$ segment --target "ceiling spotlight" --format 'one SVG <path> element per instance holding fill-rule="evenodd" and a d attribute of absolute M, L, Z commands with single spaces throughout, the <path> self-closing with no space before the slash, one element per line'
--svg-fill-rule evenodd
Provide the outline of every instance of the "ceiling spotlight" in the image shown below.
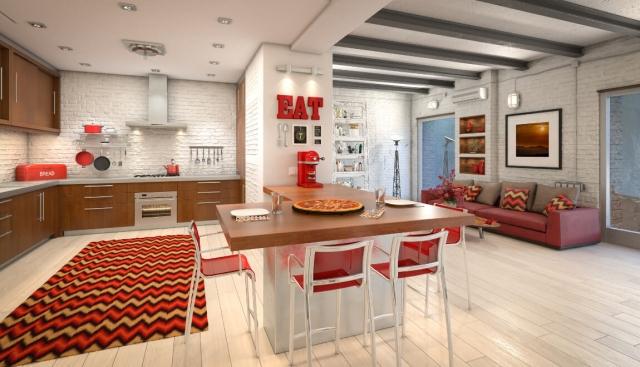
<path fill-rule="evenodd" d="M 43 23 L 30 21 L 29 20 L 28 24 L 34 28 L 40 29 L 44 29 L 48 27 Z"/>
<path fill-rule="evenodd" d="M 121 3 L 118 3 L 119 6 L 122 10 L 127 11 L 133 12 L 137 11 L 137 7 L 135 4 L 129 3 L 119 2 Z"/>
<path fill-rule="evenodd" d="M 214 60 L 212 60 L 208 62 L 212 65 L 219 65 L 220 63 L 221 62 Z"/>
<path fill-rule="evenodd" d="M 209 77 L 215 77 L 216 75 L 217 74 L 209 73 L 206 75 Z"/>
<path fill-rule="evenodd" d="M 151 72 L 158 73 L 160 72 L 160 69 L 154 68 L 153 69 L 152 67 Z"/>
<path fill-rule="evenodd" d="M 230 25 L 232 23 L 232 19 L 230 18 L 222 17 L 218 17 L 217 19 L 218 23 L 225 25 Z"/>
<path fill-rule="evenodd" d="M 61 46 L 63 45 L 57 47 L 62 51 L 71 51 L 74 49 L 68 46 Z"/>
<path fill-rule="evenodd" d="M 78 64 L 84 67 L 91 67 L 91 64 L 89 63 L 83 62 L 81 62 Z"/>
<path fill-rule="evenodd" d="M 221 49 L 225 47 L 225 45 L 221 43 L 214 43 L 213 42 L 212 47 L 216 48 Z"/>

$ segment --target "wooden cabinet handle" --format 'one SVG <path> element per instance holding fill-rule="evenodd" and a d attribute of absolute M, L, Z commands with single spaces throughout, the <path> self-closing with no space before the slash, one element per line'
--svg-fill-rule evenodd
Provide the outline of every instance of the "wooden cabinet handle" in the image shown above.
<path fill-rule="evenodd" d="M 85 196 L 84 199 L 100 199 L 109 198 L 113 198 L 113 195 L 105 195 L 103 196 Z"/>
<path fill-rule="evenodd" d="M 0 201 L 0 205 L 8 203 L 12 201 L 12 199 L 7 199 L 3 201 Z"/>
<path fill-rule="evenodd" d="M 7 214 L 9 215 L 6 215 L 2 217 L 0 217 L 0 221 L 2 221 L 12 218 L 12 214 Z"/>
<path fill-rule="evenodd" d="M 220 204 L 223 202 L 219 201 L 207 201 L 203 202 L 198 202 L 195 204 L 199 205 L 214 204 Z"/>
<path fill-rule="evenodd" d="M 7 236 L 11 234 L 13 232 L 10 230 L 2 234 L 0 234 L 0 239 Z"/>
<path fill-rule="evenodd" d="M 219 184 L 222 182 L 218 181 L 204 181 L 200 182 L 197 182 L 197 184 Z"/>
<path fill-rule="evenodd" d="M 3 90 L 4 92 L 3 83 L 4 85 L 3 81 L 4 77 L 3 76 L 4 72 L 4 68 L 0 66 L 0 100 L 3 100 L 3 94 L 4 96 Z"/>
<path fill-rule="evenodd" d="M 54 89 L 53 94 L 53 114 L 55 117 L 56 113 L 56 92 Z"/>
<path fill-rule="evenodd" d="M 110 210 L 114 208 L 112 207 L 96 207 L 92 208 L 84 208 L 85 211 L 93 211 L 106 210 Z"/>
<path fill-rule="evenodd" d="M 220 191 L 204 191 L 200 192 L 197 192 L 197 194 L 218 194 L 222 192 Z"/>
<path fill-rule="evenodd" d="M 17 105 L 18 101 L 18 72 L 16 72 L 15 75 L 15 102 Z"/>
<path fill-rule="evenodd" d="M 102 185 L 84 185 L 85 188 L 98 188 L 113 187 L 113 185 L 111 184 L 104 184 Z"/>

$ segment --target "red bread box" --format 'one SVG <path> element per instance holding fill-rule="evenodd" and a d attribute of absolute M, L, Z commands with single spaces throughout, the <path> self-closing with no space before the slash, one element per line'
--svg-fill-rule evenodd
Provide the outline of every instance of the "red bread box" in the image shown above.
<path fill-rule="evenodd" d="M 67 178 L 67 167 L 63 164 L 21 164 L 17 166 L 15 171 L 16 181 L 33 181 L 44 180 L 63 179 Z"/>

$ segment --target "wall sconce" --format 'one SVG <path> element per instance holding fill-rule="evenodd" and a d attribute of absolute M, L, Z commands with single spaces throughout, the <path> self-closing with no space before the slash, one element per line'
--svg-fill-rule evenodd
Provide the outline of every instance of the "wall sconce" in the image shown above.
<path fill-rule="evenodd" d="M 436 100 L 432 100 L 428 102 L 427 103 L 426 107 L 431 110 L 436 110 L 439 106 L 439 102 Z"/>
<path fill-rule="evenodd" d="M 320 76 L 324 74 L 316 67 L 297 66 L 289 64 L 282 64 L 276 66 L 276 71 L 286 73 L 295 73 Z"/>
<path fill-rule="evenodd" d="M 518 92 L 514 91 L 510 93 L 509 93 L 507 97 L 507 106 L 512 109 L 515 109 L 519 107 L 520 103 L 520 96 Z"/>

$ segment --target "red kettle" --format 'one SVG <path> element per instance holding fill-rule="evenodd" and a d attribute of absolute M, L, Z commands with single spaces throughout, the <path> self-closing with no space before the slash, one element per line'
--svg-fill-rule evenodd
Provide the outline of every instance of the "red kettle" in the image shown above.
<path fill-rule="evenodd" d="M 179 176 L 179 165 L 177 164 L 175 164 L 175 160 L 173 159 L 172 158 L 169 165 L 165 165 L 164 167 L 166 170 L 167 177 L 168 176 Z"/>

